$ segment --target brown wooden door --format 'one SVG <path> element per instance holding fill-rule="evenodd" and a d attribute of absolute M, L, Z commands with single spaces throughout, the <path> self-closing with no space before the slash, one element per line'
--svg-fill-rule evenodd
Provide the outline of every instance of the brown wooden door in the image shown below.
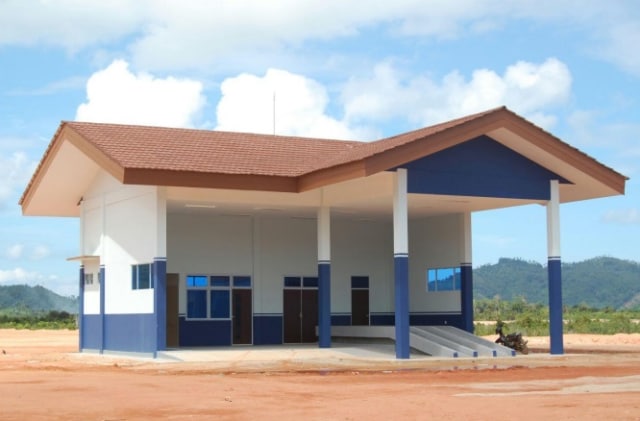
<path fill-rule="evenodd" d="M 352 323 L 352 325 L 369 325 L 369 289 L 352 289 L 351 292 Z"/>
<path fill-rule="evenodd" d="M 302 336 L 300 342 L 306 343 L 319 341 L 316 332 L 316 328 L 318 324 L 318 289 L 302 289 L 302 308 L 301 331 Z"/>
<path fill-rule="evenodd" d="M 252 344 L 252 291 L 249 289 L 233 289 L 232 294 L 233 337 L 233 345 Z"/>
<path fill-rule="evenodd" d="M 301 342 L 301 318 L 302 314 L 301 301 L 301 289 L 284 289 L 283 296 L 283 343 L 297 343 Z"/>
<path fill-rule="evenodd" d="M 179 321 L 178 317 L 179 311 L 178 305 L 179 287 L 179 274 L 171 273 L 166 274 L 166 347 L 173 348 L 179 347 Z"/>

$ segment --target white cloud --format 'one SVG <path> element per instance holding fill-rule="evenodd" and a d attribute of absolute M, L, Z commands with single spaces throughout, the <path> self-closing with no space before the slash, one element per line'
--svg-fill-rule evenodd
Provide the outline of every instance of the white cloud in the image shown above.
<path fill-rule="evenodd" d="M 640 225 L 640 210 L 636 208 L 631 208 L 629 209 L 613 210 L 607 211 L 602 217 L 603 222 L 627 225 Z"/>
<path fill-rule="evenodd" d="M 102 1 L 80 0 L 33 1 L 13 0 L 2 0 L 0 4 L 0 45 L 35 45 L 39 44 L 56 45 L 73 50 L 117 40 L 128 34 L 134 33 L 147 20 L 149 3 L 141 1 L 119 0 Z"/>
<path fill-rule="evenodd" d="M 582 39 L 585 48 L 635 74 L 640 76 L 640 57 L 633 49 L 640 41 L 640 11 L 635 0 L 621 0 L 614 2 L 582 2 L 577 6 L 574 0 L 504 2 L 499 0 L 433 0 L 426 6 L 423 0 L 399 0 L 369 3 L 364 8 L 361 3 L 336 0 L 251 0 L 185 1 L 171 0 L 160 2 L 153 0 L 66 0 L 31 2 L 20 0 L 5 0 L 0 2 L 0 45 L 57 45 L 72 51 L 89 47 L 108 47 L 124 42 L 134 64 L 146 69 L 178 69 L 191 68 L 208 69 L 226 63 L 236 56 L 254 57 L 267 49 L 272 53 L 287 49 L 295 51 L 306 41 L 351 37 L 369 28 L 390 32 L 398 36 L 445 39 L 476 35 L 503 27 L 510 21 L 561 24 Z"/>
<path fill-rule="evenodd" d="M 37 272 L 30 272 L 19 267 L 8 270 L 0 270 L 0 284 L 25 284 L 34 285 L 41 284 L 46 281 L 52 281 L 57 279 L 55 275 L 47 276 Z"/>
<path fill-rule="evenodd" d="M 327 115 L 326 110 L 330 99 L 324 86 L 311 79 L 282 70 L 269 69 L 263 77 L 244 73 L 224 80 L 221 86 L 222 96 L 217 108 L 217 130 L 238 131 L 272 134 L 274 130 L 274 93 L 275 95 L 275 133 L 281 135 L 289 135 L 328 138 L 350 139 L 367 137 L 367 132 L 352 128 L 343 122 Z"/>
<path fill-rule="evenodd" d="M 389 62 L 377 64 L 372 75 L 369 79 L 350 79 L 343 92 L 343 99 L 347 121 L 377 121 L 407 117 L 416 124 L 425 125 L 436 123 L 498 106 L 504 105 L 547 128 L 555 123 L 555 118 L 542 110 L 565 103 L 571 94 L 571 74 L 566 65 L 557 59 L 551 58 L 540 64 L 529 63 L 521 61 L 509 66 L 502 75 L 487 69 L 474 70 L 469 81 L 457 71 L 447 74 L 440 81 L 436 81 L 425 75 L 405 79 Z"/>
<path fill-rule="evenodd" d="M 10 205 L 17 205 L 17 192 L 21 189 L 25 187 L 35 168 L 36 162 L 29 160 L 24 152 L 15 152 L 7 157 L 0 155 L 0 172 L 3 176 L 2 184 L 0 182 L 0 210 L 4 209 Z"/>
<path fill-rule="evenodd" d="M 10 259 L 11 260 L 16 260 L 21 258 L 23 254 L 24 249 L 24 245 L 20 244 L 15 244 L 10 246 L 6 249 L 4 254 L 6 258 Z"/>
<path fill-rule="evenodd" d="M 37 245 L 32 250 L 30 258 L 33 260 L 41 260 L 51 255 L 51 251 L 48 246 L 42 245 Z"/>
<path fill-rule="evenodd" d="M 135 74 L 129 71 L 127 62 L 117 59 L 105 69 L 94 73 L 87 82 L 87 102 L 80 105 L 77 110 L 76 120 L 83 121 L 135 124 L 167 126 L 172 127 L 188 127 L 193 125 L 194 119 L 205 105 L 205 99 L 202 94 L 203 86 L 201 82 L 171 77 L 161 78 L 142 72 Z"/>

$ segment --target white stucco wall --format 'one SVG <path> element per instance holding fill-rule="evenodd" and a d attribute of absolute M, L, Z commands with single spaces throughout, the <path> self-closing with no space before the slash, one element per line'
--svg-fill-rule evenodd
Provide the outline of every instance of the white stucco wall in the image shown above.
<path fill-rule="evenodd" d="M 179 312 L 186 313 L 185 278 L 187 274 L 251 275 L 253 283 L 253 313 L 282 313 L 283 283 L 284 276 L 317 276 L 317 224 L 315 219 L 266 216 L 201 215 L 175 213 L 167 216 L 167 245 L 168 251 L 167 272 L 180 274 Z M 332 313 L 351 313 L 351 276 L 370 276 L 370 312 L 392 312 L 394 308 L 392 223 L 338 218 L 333 218 L 331 224 L 331 283 Z M 426 288 L 426 269 L 436 267 L 459 267 L 460 261 L 461 215 L 453 215 L 410 222 L 410 304 L 412 312 L 451 312 L 460 310 L 459 292 L 427 293 Z"/>
<path fill-rule="evenodd" d="M 463 215 L 459 214 L 440 216 L 421 220 L 411 220 L 409 224 L 409 266 L 410 288 L 410 312 L 456 312 L 461 310 L 460 291 L 427 292 L 426 277 L 428 268 L 436 268 L 459 267 L 462 260 L 460 242 L 463 237 L 460 233 L 463 228 Z"/>
<path fill-rule="evenodd" d="M 153 186 L 136 186 L 122 185 L 103 171 L 96 178 L 83 199 L 81 251 L 83 255 L 96 255 L 100 257 L 99 264 L 105 266 L 105 313 L 110 314 L 153 313 L 153 289 L 133 290 L 131 286 L 131 265 L 152 263 L 155 257 L 165 257 L 164 234 L 166 206 L 161 189 Z"/>
<path fill-rule="evenodd" d="M 93 273 L 93 284 L 89 285 L 84 284 L 84 314 L 100 314 L 100 286 L 98 281 L 99 277 L 99 264 L 97 260 L 92 260 L 84 263 L 84 270 L 85 274 Z"/>

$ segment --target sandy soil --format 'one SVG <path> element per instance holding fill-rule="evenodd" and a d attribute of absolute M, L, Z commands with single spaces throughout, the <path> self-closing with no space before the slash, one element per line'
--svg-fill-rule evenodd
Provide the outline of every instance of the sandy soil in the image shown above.
<path fill-rule="evenodd" d="M 435 419 L 458 420 L 556 420 L 640 420 L 640 335 L 595 336 L 591 335 L 566 335 L 565 340 L 567 355 L 550 357 L 541 352 L 548 350 L 548 338 L 528 338 L 532 348 L 541 353 L 486 363 L 478 360 L 438 361 L 405 365 L 375 363 L 367 368 L 325 367 L 321 370 L 272 365 L 268 370 L 243 372 L 236 367 L 233 372 L 211 368 L 205 363 L 160 363 L 147 360 L 76 354 L 77 333 L 67 331 L 26 331 L 0 330 L 0 420 L 186 420 L 207 419 L 350 420 Z"/>

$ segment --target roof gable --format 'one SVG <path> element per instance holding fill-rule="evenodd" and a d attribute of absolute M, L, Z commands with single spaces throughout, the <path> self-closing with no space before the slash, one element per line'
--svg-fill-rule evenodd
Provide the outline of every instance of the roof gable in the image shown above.
<path fill-rule="evenodd" d="M 463 196 L 496 197 L 503 198 L 549 200 L 549 181 L 555 179 L 567 184 L 567 180 L 495 141 L 486 135 L 479 137 L 409 163 L 402 166 L 408 169 L 408 189 L 410 193 L 437 194 Z"/>

